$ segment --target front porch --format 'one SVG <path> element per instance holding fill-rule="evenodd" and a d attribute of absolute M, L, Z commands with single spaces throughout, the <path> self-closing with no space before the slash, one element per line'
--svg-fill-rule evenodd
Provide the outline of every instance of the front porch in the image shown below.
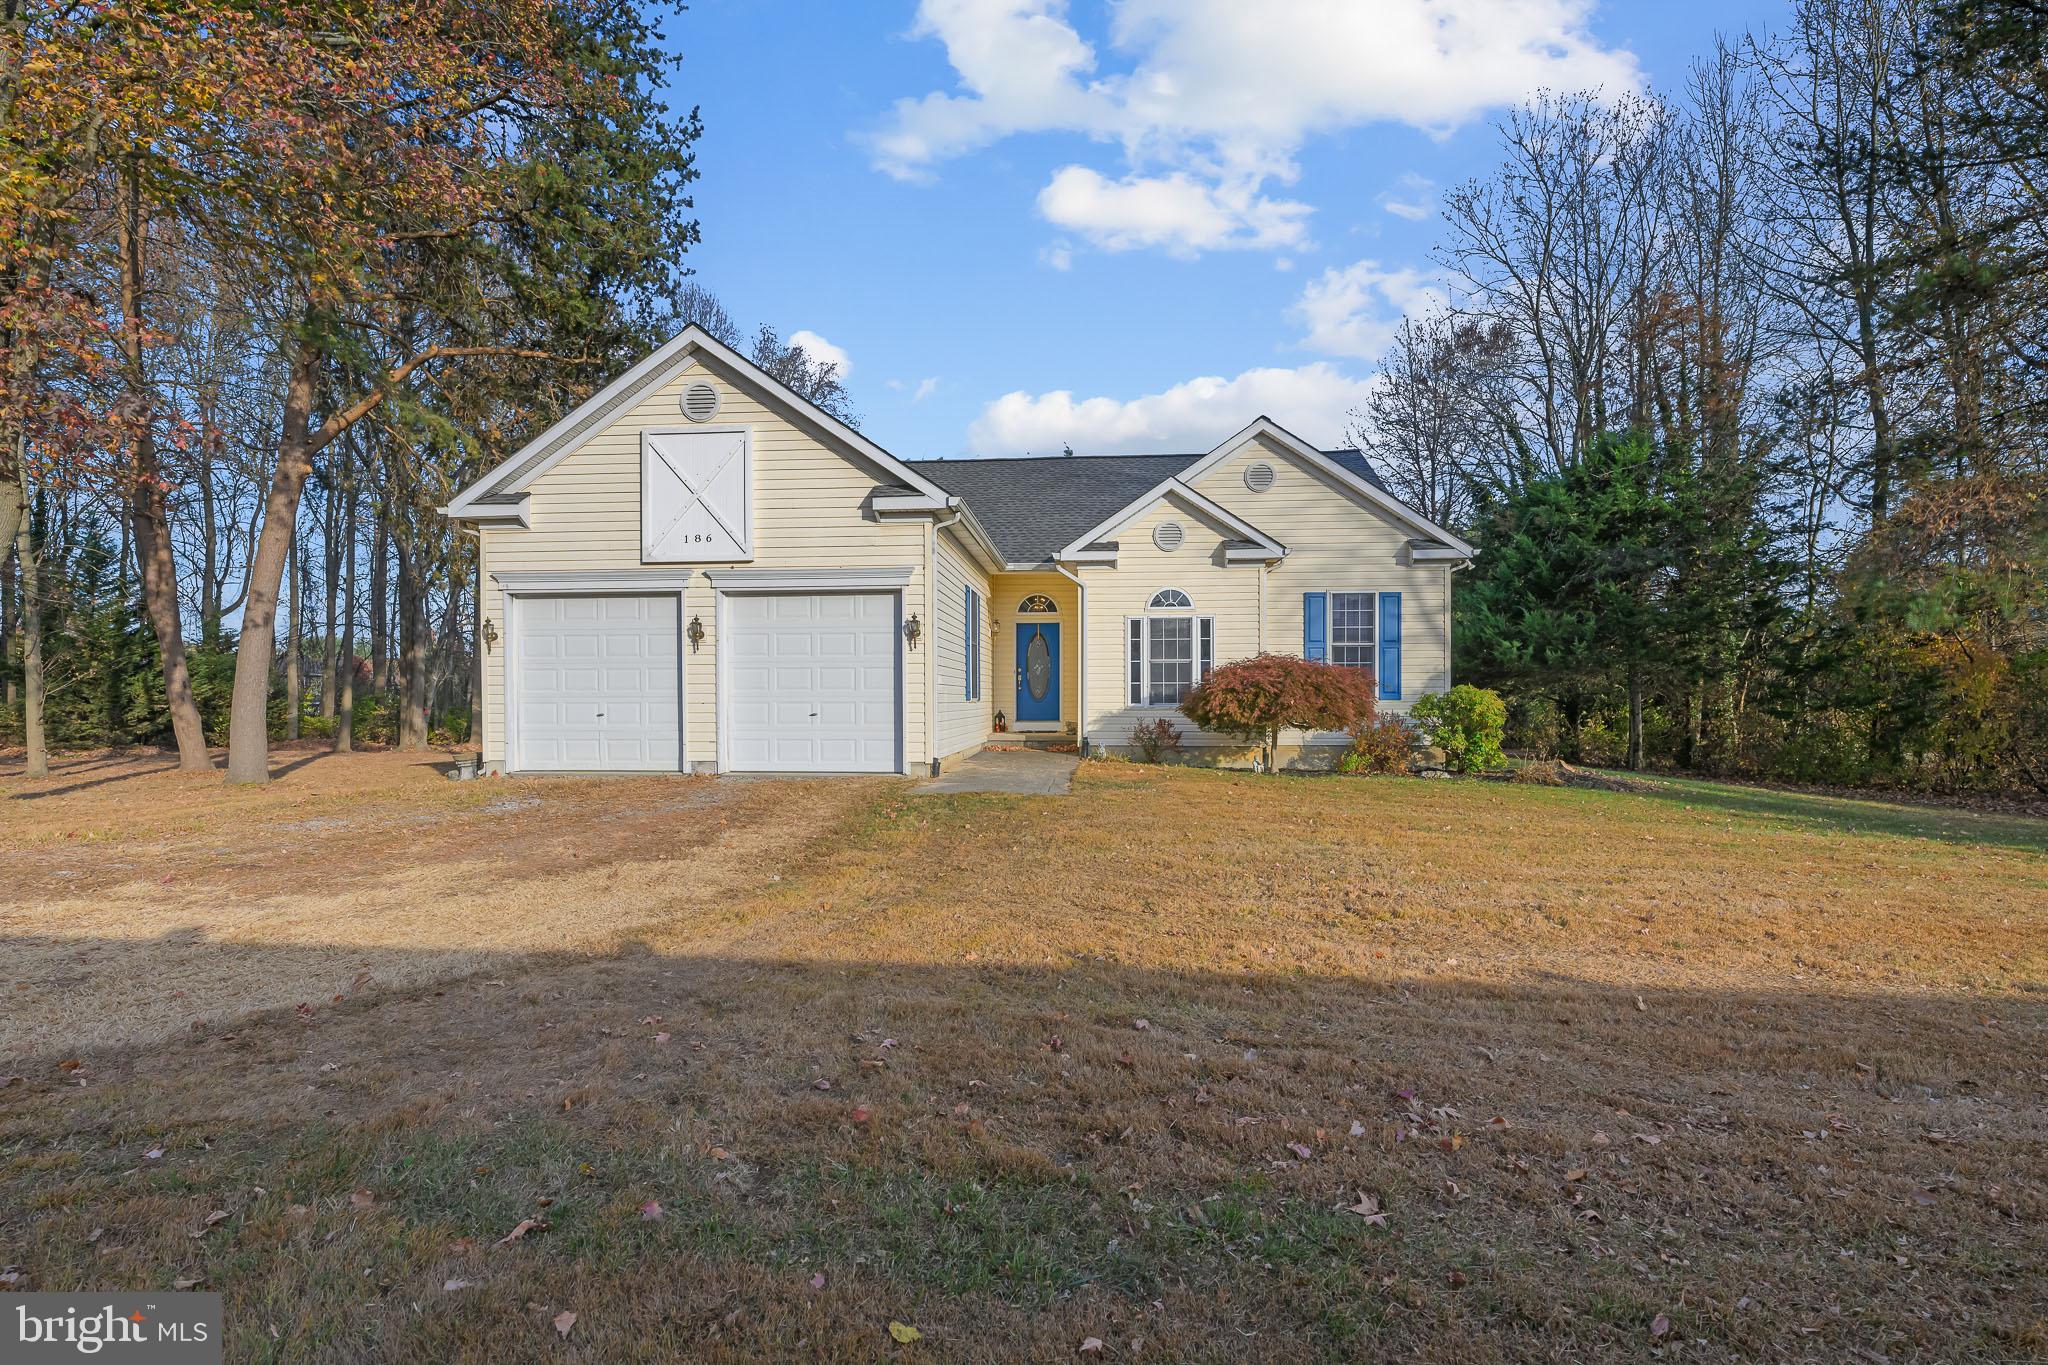
<path fill-rule="evenodd" d="M 1077 743 L 1081 713 L 1081 663 L 1085 638 L 1078 585 L 1061 573 L 1046 571 L 1000 573 L 991 578 L 988 606 L 992 644 L 989 696 L 992 744 L 1034 741 Z"/>

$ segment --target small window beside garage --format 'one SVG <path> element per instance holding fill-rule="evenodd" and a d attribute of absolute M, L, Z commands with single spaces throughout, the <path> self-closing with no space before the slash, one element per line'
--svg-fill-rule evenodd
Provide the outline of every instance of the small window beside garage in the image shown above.
<path fill-rule="evenodd" d="M 968 586 L 965 591 L 965 627 L 963 644 L 965 680 L 964 700 L 977 701 L 981 698 L 983 598 L 974 588 Z"/>

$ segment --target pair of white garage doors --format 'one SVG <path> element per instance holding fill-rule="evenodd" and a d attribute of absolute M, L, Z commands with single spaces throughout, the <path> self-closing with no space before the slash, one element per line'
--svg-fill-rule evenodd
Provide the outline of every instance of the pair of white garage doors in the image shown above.
<path fill-rule="evenodd" d="M 722 651 L 714 706 L 699 711 L 718 726 L 721 768 L 741 772 L 894 772 L 902 770 L 897 595 L 876 593 L 759 593 L 731 593 L 724 598 L 723 637 L 708 644 Z M 678 771 L 684 767 L 685 652 L 679 596 L 669 593 L 519 597 L 509 655 L 513 723 L 508 734 L 508 764 L 516 771 Z"/>

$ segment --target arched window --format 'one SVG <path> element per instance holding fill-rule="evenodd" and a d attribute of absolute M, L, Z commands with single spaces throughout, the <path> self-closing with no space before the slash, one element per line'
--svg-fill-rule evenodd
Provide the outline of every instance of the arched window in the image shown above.
<path fill-rule="evenodd" d="M 1045 594 L 1031 594 L 1022 600 L 1017 609 L 1019 614 L 1055 614 L 1059 611 L 1056 602 Z"/>
<path fill-rule="evenodd" d="M 1180 590 L 1168 588 L 1157 591 L 1148 604 L 1150 610 L 1192 609 L 1192 602 L 1188 595 Z"/>

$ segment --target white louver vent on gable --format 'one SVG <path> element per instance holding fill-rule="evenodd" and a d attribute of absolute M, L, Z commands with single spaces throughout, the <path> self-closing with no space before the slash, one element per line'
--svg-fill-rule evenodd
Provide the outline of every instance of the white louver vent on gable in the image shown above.
<path fill-rule="evenodd" d="M 1276 476 L 1272 464 L 1262 461 L 1256 461 L 1247 466 L 1244 473 L 1244 483 L 1249 490 L 1255 493 L 1262 493 L 1269 490 L 1274 484 Z"/>
<path fill-rule="evenodd" d="M 751 431 L 745 427 L 647 432 L 642 437 L 642 560 L 648 563 L 722 563 L 752 558 Z"/>
<path fill-rule="evenodd" d="M 699 423 L 709 421 L 717 415 L 721 404 L 721 396 L 717 388 L 708 382 L 696 381 L 686 387 L 680 401 L 681 410 L 688 420 Z"/>
<path fill-rule="evenodd" d="M 1183 543 L 1185 536 L 1184 529 L 1178 522 L 1167 521 L 1159 524 L 1153 532 L 1153 540 L 1156 547 L 1163 552 L 1171 553 L 1179 549 Z"/>

